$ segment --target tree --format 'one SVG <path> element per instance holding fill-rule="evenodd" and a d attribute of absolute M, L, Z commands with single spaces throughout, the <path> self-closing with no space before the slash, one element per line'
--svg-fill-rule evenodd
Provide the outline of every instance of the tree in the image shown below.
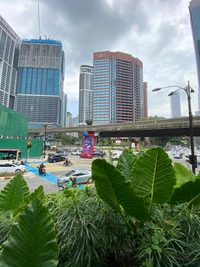
<path fill-rule="evenodd" d="M 85 123 L 88 125 L 92 125 L 93 121 L 92 119 L 87 119 L 89 120 L 85 120 Z"/>

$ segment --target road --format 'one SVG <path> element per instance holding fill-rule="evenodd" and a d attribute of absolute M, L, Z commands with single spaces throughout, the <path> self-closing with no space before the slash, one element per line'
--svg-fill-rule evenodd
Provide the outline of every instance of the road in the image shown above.
<path fill-rule="evenodd" d="M 43 185 L 45 193 L 53 192 L 58 191 L 58 188 L 56 184 L 57 177 L 64 174 L 72 169 L 77 169 L 82 168 L 87 169 L 91 169 L 91 167 L 92 161 L 96 158 L 90 159 L 83 159 L 78 156 L 74 156 L 70 155 L 69 157 L 73 164 L 73 166 L 67 167 L 68 166 L 63 166 L 63 162 L 51 163 L 45 162 L 46 169 L 47 173 L 50 173 L 45 177 L 40 177 L 37 172 L 36 168 L 42 161 L 29 162 L 30 167 L 33 167 L 35 171 L 35 174 L 31 172 L 32 173 L 28 172 L 24 177 L 29 187 L 31 193 L 32 192 L 40 185 Z M 187 159 L 184 155 L 182 159 L 174 159 L 174 156 L 170 150 L 168 154 L 171 159 L 172 159 L 173 163 L 177 162 L 182 164 L 188 168 L 188 166 L 191 170 L 191 165 L 185 161 Z M 9 179 L 0 178 L 0 190 L 2 190 L 6 184 L 11 180 Z M 196 175 L 200 171 L 200 167 L 199 165 L 196 171 Z M 108 160 L 108 155 L 106 155 L 105 159 Z M 116 160 L 113 164 L 117 164 Z"/>

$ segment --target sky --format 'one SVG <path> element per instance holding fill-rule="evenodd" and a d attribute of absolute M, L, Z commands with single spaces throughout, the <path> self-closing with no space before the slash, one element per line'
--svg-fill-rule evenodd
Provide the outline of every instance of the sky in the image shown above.
<path fill-rule="evenodd" d="M 80 65 L 93 65 L 93 53 L 100 51 L 118 51 L 130 54 L 134 57 L 139 58 L 143 63 L 143 80 L 148 83 L 148 116 L 156 116 L 171 118 L 170 101 L 169 93 L 177 88 L 164 89 L 158 92 L 151 92 L 155 87 L 174 86 L 186 87 L 190 80 L 190 86 L 196 91 L 192 95 L 192 110 L 193 114 L 197 111 L 198 97 L 197 93 L 198 89 L 197 84 L 196 66 L 188 6 L 189 6 L 189 0 L 42 0 L 38 1 L 32 0 L 0 0 L 0 14 L 20 37 L 22 39 L 39 39 L 38 14 L 38 4 L 39 2 L 40 32 L 43 39 L 47 38 L 61 40 L 65 54 L 65 73 L 64 90 L 68 95 L 68 109 L 75 117 L 78 113 L 79 75 Z M 188 116 L 188 105 L 186 93 L 180 89 L 181 103 L 181 116 Z"/>

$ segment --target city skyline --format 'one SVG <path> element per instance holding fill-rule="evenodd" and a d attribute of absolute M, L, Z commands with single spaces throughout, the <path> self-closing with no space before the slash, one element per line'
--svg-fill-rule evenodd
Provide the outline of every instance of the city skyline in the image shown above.
<path fill-rule="evenodd" d="M 64 90 L 68 95 L 68 109 L 75 117 L 78 113 L 78 106 L 79 72 L 80 65 L 92 65 L 92 58 L 93 52 L 106 50 L 115 51 L 119 51 L 130 54 L 141 59 L 144 65 L 144 79 L 148 84 L 148 116 L 158 115 L 166 117 L 170 117 L 170 100 L 167 96 L 169 92 L 154 95 L 150 92 L 154 87 L 172 85 L 187 86 L 187 81 L 190 80 L 191 87 L 197 91 L 197 81 L 196 68 L 189 12 L 188 7 L 190 2 L 185 0 L 169 2 L 157 1 L 132 1 L 128 0 L 124 2 L 119 0 L 113 1 L 109 0 L 89 1 L 66 1 L 61 1 L 57 4 L 53 1 L 47 1 L 41 0 L 40 4 L 41 34 L 43 39 L 53 37 L 63 43 L 63 50 L 65 50 L 66 64 L 66 69 Z M 1 14 L 4 18 L 22 39 L 38 38 L 38 15 L 37 17 L 38 2 L 29 0 L 25 2 L 12 1 L 2 1 L 0 5 L 1 9 Z M 181 101 L 183 108 L 182 115 L 187 117 L 187 100 L 184 93 L 181 93 Z M 197 92 L 192 97 L 193 115 L 197 108 Z"/>

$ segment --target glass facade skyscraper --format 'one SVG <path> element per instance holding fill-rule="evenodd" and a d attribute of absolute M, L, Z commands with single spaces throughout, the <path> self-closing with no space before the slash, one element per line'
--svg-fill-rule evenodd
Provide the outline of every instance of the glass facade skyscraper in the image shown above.
<path fill-rule="evenodd" d="M 198 112 L 200 112 L 200 0 L 192 0 L 189 5 L 190 17 L 192 30 L 193 36 L 194 45 L 195 51 L 196 60 L 197 68 L 198 86 Z"/>
<path fill-rule="evenodd" d="M 94 53 L 93 58 L 93 124 L 118 123 L 126 121 L 136 121 L 144 117 L 145 113 L 147 113 L 147 99 L 143 84 L 143 64 L 139 59 L 135 58 L 128 54 L 119 52 L 103 51 L 105 52 L 98 52 Z"/>
<path fill-rule="evenodd" d="M 55 128 L 58 124 L 63 126 L 65 119 L 63 117 L 67 115 L 61 113 L 67 110 L 61 106 L 67 104 L 63 100 L 64 63 L 64 53 L 62 50 L 62 44 L 60 41 L 50 40 L 32 39 L 30 40 L 23 40 L 21 45 L 18 65 L 19 71 L 18 75 L 17 94 L 15 108 L 17 111 L 21 112 L 29 117 L 29 128 L 39 128 L 43 126 L 43 123 L 51 123 Z"/>
<path fill-rule="evenodd" d="M 0 104 L 9 108 L 14 109 L 14 104 L 16 92 L 17 74 L 17 67 L 19 51 L 19 45 L 21 41 L 20 37 L 19 37 L 9 25 L 2 17 L 0 14 Z"/>
<path fill-rule="evenodd" d="M 81 65 L 80 69 L 79 88 L 79 123 L 85 123 L 86 120 L 92 120 L 92 106 L 93 86 L 93 67 L 91 66 L 85 65 Z"/>

